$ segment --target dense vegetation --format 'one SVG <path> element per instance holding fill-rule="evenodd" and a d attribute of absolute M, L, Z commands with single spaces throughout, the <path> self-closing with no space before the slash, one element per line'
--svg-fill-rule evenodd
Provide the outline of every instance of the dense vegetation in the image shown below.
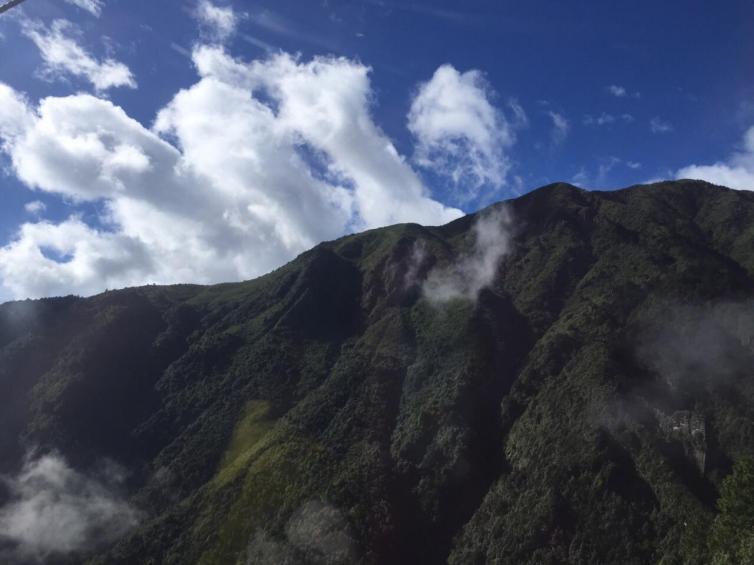
<path fill-rule="evenodd" d="M 473 215 L 436 229 L 404 224 L 323 243 L 275 272 L 250 282 L 210 286 L 148 287 L 111 292 L 87 299 L 73 297 L 11 303 L 0 307 L 0 473 L 17 474 L 29 450 L 55 451 L 83 473 L 110 459 L 129 471 L 123 488 L 144 519 L 126 537 L 83 554 L 49 555 L 50 561 L 106 563 L 331 563 L 699 564 L 754 562 L 754 238 L 754 194 L 681 180 L 611 192 L 586 192 L 565 184 L 550 185 L 506 204 L 514 219 L 511 250 L 477 300 L 457 299 L 435 305 L 422 296 L 421 282 L 432 268 L 456 262 L 473 247 Z"/>

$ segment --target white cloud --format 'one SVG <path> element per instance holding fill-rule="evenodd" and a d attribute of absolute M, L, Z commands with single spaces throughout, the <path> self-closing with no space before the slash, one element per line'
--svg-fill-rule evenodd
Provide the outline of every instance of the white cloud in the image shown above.
<path fill-rule="evenodd" d="M 262 91 L 273 98 L 277 106 L 273 129 L 295 148 L 308 147 L 315 151 L 307 160 L 318 160 L 325 179 L 339 185 L 353 185 L 352 196 L 360 219 L 357 223 L 363 227 L 372 227 L 398 222 L 415 221 L 425 223 L 444 222 L 459 216 L 460 211 L 447 208 L 431 199 L 415 172 L 408 166 L 390 141 L 371 119 L 370 110 L 372 94 L 368 76 L 369 68 L 344 58 L 316 58 L 305 65 L 285 53 L 245 66 L 226 56 L 221 50 L 205 47 L 197 50 L 195 58 L 200 74 L 205 77 L 202 83 L 213 84 L 218 81 L 235 84 L 257 91 Z M 161 115 L 157 125 L 163 129 L 166 123 L 184 131 L 183 139 L 188 139 L 189 133 L 183 128 L 192 115 L 189 107 L 182 111 L 182 105 L 196 97 L 178 95 L 175 104 Z M 195 159 L 199 160 L 209 147 L 203 147 L 205 140 L 197 136 Z M 255 104 L 272 117 L 272 109 L 255 99 Z M 193 148 L 184 147 L 190 154 Z"/>
<path fill-rule="evenodd" d="M 209 0 L 199 0 L 196 10 L 196 16 L 206 32 L 214 39 L 223 42 L 235 33 L 238 23 L 238 16 L 230 6 L 224 7 L 216 5 Z"/>
<path fill-rule="evenodd" d="M 102 201 L 106 212 L 100 220 L 106 228 L 93 228 L 74 215 L 60 225 L 43 222 L 23 224 L 14 241 L 0 249 L 0 288 L 17 297 L 70 293 L 91 294 L 104 289 L 145 283 L 210 282 L 247 279 L 267 272 L 320 241 L 337 237 L 348 231 L 410 221 L 439 225 L 462 215 L 432 199 L 418 177 L 370 117 L 371 92 L 367 68 L 348 59 L 320 58 L 305 63 L 285 54 L 246 64 L 230 57 L 220 48 L 200 47 L 193 53 L 200 80 L 178 94 L 159 114 L 153 130 L 147 129 L 112 103 L 86 94 L 42 100 L 35 109 L 8 87 L 0 88 L 0 96 L 20 105 L 19 118 L 0 116 L 0 132 L 9 131 L 4 144 L 17 177 L 31 188 L 64 195 L 71 201 Z"/>
<path fill-rule="evenodd" d="M 671 123 L 666 121 L 659 117 L 653 117 L 650 121 L 650 131 L 655 134 L 660 133 L 668 133 L 674 129 Z"/>
<path fill-rule="evenodd" d="M 740 148 L 725 161 L 715 163 L 711 165 L 690 165 L 679 170 L 675 173 L 676 178 L 684 178 L 705 180 L 712 183 L 740 190 L 754 190 L 754 125 L 745 134 Z"/>
<path fill-rule="evenodd" d="M 30 214 L 37 215 L 41 214 L 46 210 L 46 206 L 44 202 L 37 200 L 31 201 L 25 204 L 24 207 L 25 211 Z"/>
<path fill-rule="evenodd" d="M 15 140 L 20 135 L 31 125 L 33 118 L 28 109 L 26 100 L 21 95 L 5 84 L 0 83 L 0 149 Z"/>
<path fill-rule="evenodd" d="M 102 60 L 97 60 L 80 45 L 72 35 L 76 32 L 76 28 L 66 20 L 54 20 L 49 28 L 39 22 L 26 22 L 23 27 L 24 33 L 35 43 L 44 61 L 42 72 L 43 76 L 57 78 L 71 75 L 85 79 L 91 83 L 97 91 L 103 91 L 110 88 L 124 86 L 132 88 L 136 88 L 136 82 L 129 68 L 124 64 L 109 58 Z"/>
<path fill-rule="evenodd" d="M 16 240 L 0 250 L 0 279 L 10 295 L 16 297 L 61 295 L 69 293 L 92 294 L 108 288 L 139 284 L 149 280 L 149 276 L 155 269 L 152 253 L 144 241 L 121 233 L 100 232 L 91 228 L 75 216 L 59 224 L 44 222 L 23 224 Z"/>
<path fill-rule="evenodd" d="M 570 129 L 570 125 L 567 119 L 562 114 L 552 111 L 547 111 L 553 123 L 553 128 L 551 132 L 551 138 L 554 145 L 560 145 L 567 137 Z"/>
<path fill-rule="evenodd" d="M 473 246 L 469 253 L 456 259 L 453 263 L 437 267 L 430 271 L 422 287 L 422 293 L 431 303 L 440 304 L 457 299 L 476 300 L 480 291 L 493 283 L 502 259 L 511 251 L 510 231 L 512 219 L 506 207 L 485 210 L 478 216 L 472 229 L 474 239 Z"/>
<path fill-rule="evenodd" d="M 450 65 L 440 66 L 429 81 L 421 85 L 411 107 L 408 118 L 408 127 L 417 140 L 415 159 L 419 165 L 449 176 L 458 188 L 457 198 L 462 202 L 477 197 L 480 187 L 487 185 L 498 188 L 505 184 L 510 165 L 507 151 L 515 142 L 514 127 L 491 102 L 492 94 L 481 72 L 474 70 L 460 73 Z M 522 122 L 520 106 L 516 105 L 514 111 L 517 121 Z"/>
<path fill-rule="evenodd" d="M 93 16 L 98 17 L 100 16 L 104 4 L 103 0 L 64 0 L 67 2 L 91 13 Z"/>
<path fill-rule="evenodd" d="M 141 517 L 140 513 L 116 494 L 113 489 L 122 478 L 112 472 L 106 473 L 99 479 L 89 478 L 74 470 L 61 458 L 53 453 L 38 458 L 28 460 L 17 477 L 5 478 L 11 497 L 9 502 L 0 509 L 0 540 L 6 548 L 10 542 L 12 549 L 0 549 L 0 557 L 5 562 L 26 562 L 30 560 L 44 561 L 53 556 L 89 549 L 97 545 L 115 540 L 137 525 Z"/>

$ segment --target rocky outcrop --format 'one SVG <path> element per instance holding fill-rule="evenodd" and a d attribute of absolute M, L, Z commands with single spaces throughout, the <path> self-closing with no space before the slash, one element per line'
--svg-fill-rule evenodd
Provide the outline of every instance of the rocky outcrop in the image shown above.
<path fill-rule="evenodd" d="M 695 465 L 702 475 L 706 472 L 707 448 L 707 429 L 704 415 L 688 410 L 679 410 L 668 416 L 658 413 L 660 427 L 667 440 L 681 443 L 687 456 Z"/>

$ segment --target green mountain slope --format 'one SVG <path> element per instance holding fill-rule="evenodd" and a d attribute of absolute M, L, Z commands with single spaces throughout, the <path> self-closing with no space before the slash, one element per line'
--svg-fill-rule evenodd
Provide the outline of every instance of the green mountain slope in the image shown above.
<path fill-rule="evenodd" d="M 210 286 L 147 287 L 106 293 L 89 299 L 71 297 L 0 305 L 0 474 L 16 477 L 24 463 L 52 450 L 79 473 L 90 476 L 106 462 L 119 465 L 118 495 L 140 518 L 120 539 L 79 545 L 74 552 L 22 553 L 19 538 L 0 534 L 0 554 L 21 561 L 41 557 L 51 562 L 133 563 L 517 563 L 734 563 L 754 547 L 752 516 L 724 500 L 754 496 L 747 457 L 754 452 L 754 195 L 695 182 L 677 181 L 608 192 L 586 192 L 565 184 L 550 185 L 505 204 L 513 218 L 510 246 L 493 279 L 476 297 L 434 302 L 421 292 L 427 278 L 474 253 L 475 216 L 432 229 L 410 224 L 375 230 L 320 245 L 279 270 L 251 282 Z M 10 505 L 20 496 L 10 479 L 0 499 Z"/>

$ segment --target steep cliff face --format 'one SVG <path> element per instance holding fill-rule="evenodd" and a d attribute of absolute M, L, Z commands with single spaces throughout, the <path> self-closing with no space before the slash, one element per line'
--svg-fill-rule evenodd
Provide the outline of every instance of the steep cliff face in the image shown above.
<path fill-rule="evenodd" d="M 40 471 L 39 459 L 50 452 L 78 479 L 77 508 L 97 495 L 128 510 L 131 520 L 108 533 L 93 527 L 61 551 L 28 535 L 0 535 L 0 554 L 13 559 L 108 563 L 706 563 L 710 558 L 705 535 L 715 515 L 716 491 L 735 460 L 754 452 L 754 346 L 754 195 L 681 180 L 602 194 L 556 184 L 441 227 L 393 226 L 322 244 L 275 272 L 251 282 L 212 286 L 147 287 L 107 293 L 90 299 L 64 298 L 0 306 L 0 467 L 8 479 L 1 497 L 0 524 L 11 525 L 30 495 L 24 481 Z"/>

